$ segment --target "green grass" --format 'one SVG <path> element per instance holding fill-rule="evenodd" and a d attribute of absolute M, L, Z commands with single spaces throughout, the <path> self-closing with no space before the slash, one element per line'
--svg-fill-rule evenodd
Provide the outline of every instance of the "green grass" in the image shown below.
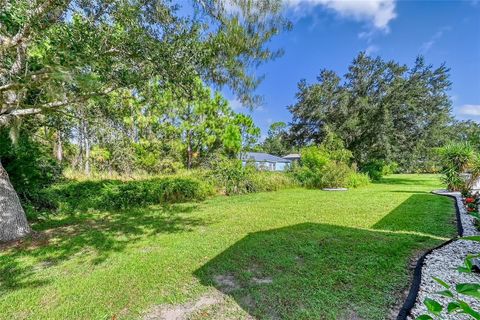
<path fill-rule="evenodd" d="M 158 304 L 179 304 L 194 301 L 218 291 L 223 292 L 227 298 L 223 302 L 192 314 L 190 318 L 207 319 L 244 318 L 248 315 L 260 318 L 307 319 L 381 319 L 390 318 L 392 308 L 399 305 L 409 284 L 410 273 L 408 266 L 414 256 L 425 250 L 441 243 L 455 234 L 453 205 L 451 199 L 430 194 L 431 190 L 440 188 L 438 177 L 431 175 L 394 175 L 379 183 L 345 192 L 332 193 L 317 190 L 295 189 L 230 197 L 216 197 L 203 202 L 121 211 L 86 210 L 72 215 L 59 215 L 33 225 L 40 234 L 18 246 L 0 251 L 0 319 L 84 319 L 139 318 Z M 233 287 L 215 280 L 221 275 L 235 282 Z M 266 283 L 256 283 L 254 278 L 264 279 Z"/>

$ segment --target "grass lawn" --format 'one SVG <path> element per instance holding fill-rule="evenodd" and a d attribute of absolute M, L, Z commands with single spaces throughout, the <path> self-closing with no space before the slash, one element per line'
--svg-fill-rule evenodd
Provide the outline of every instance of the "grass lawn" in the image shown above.
<path fill-rule="evenodd" d="M 392 308 L 402 303 L 403 293 L 409 286 L 409 264 L 415 255 L 444 241 L 455 234 L 453 201 L 448 198 L 429 194 L 431 190 L 441 188 L 437 175 L 393 175 L 378 183 L 367 187 L 336 193 L 316 190 L 294 189 L 232 197 L 215 197 L 204 202 L 113 212 L 90 210 L 71 215 L 59 215 L 34 225 L 39 234 L 15 248 L 5 248 L 0 251 L 0 319 L 131 319 L 183 311 L 189 319 L 242 319 L 247 318 L 290 319 L 384 319 L 392 317 Z"/>

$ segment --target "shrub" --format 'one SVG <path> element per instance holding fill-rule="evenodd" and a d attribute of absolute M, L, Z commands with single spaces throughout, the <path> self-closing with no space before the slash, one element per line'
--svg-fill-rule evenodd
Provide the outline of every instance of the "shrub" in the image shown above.
<path fill-rule="evenodd" d="M 370 184 L 370 179 L 368 175 L 368 174 L 356 172 L 351 172 L 348 178 L 348 186 L 354 188 L 355 188 L 363 186 Z"/>
<path fill-rule="evenodd" d="M 241 160 L 234 160 L 224 159 L 217 162 L 214 169 L 212 173 L 212 177 L 215 181 L 217 186 L 220 188 L 221 192 L 227 195 L 237 194 L 241 194 L 250 192 L 251 187 L 249 185 L 250 182 L 248 178 L 249 173 L 254 171 L 256 168 L 249 166 L 243 167 Z"/>
<path fill-rule="evenodd" d="M 438 149 L 438 152 L 441 158 L 442 164 L 445 168 L 449 168 L 454 170 L 460 173 L 466 170 L 470 162 L 474 156 L 474 150 L 472 146 L 467 142 L 460 142 L 458 143 L 450 143 L 441 148 Z"/>
<path fill-rule="evenodd" d="M 366 184 L 370 181 L 367 176 L 357 174 L 355 167 L 348 164 L 352 155 L 350 151 L 344 148 L 343 143 L 339 138 L 331 134 L 327 134 L 324 142 L 318 147 L 314 146 L 305 148 L 301 151 L 302 157 L 299 165 L 293 164 L 290 170 L 293 177 L 302 185 L 309 188 L 325 188 L 354 187 Z"/>
<path fill-rule="evenodd" d="M 212 177 L 221 193 L 228 195 L 241 194 L 266 191 L 274 191 L 296 185 L 294 179 L 290 176 L 284 173 L 277 172 L 259 171 L 252 165 L 243 166 L 241 160 L 229 160 L 225 159 L 217 163 L 217 164 Z"/>
<path fill-rule="evenodd" d="M 344 187 L 348 186 L 349 178 L 353 170 L 346 164 L 341 162 L 331 161 L 326 164 L 320 171 L 320 181 L 319 179 L 320 185 L 317 187 L 324 188 L 337 188 Z"/>
<path fill-rule="evenodd" d="M 250 173 L 248 177 L 250 189 L 249 192 L 256 192 L 275 191 L 287 188 L 296 186 L 297 185 L 294 179 L 290 176 L 284 173 L 276 172 L 255 171 Z"/>
<path fill-rule="evenodd" d="M 364 173 L 368 174 L 368 175 L 372 180 L 376 181 L 380 180 L 383 176 L 395 173 L 398 167 L 398 164 L 394 162 L 390 162 L 390 163 L 383 160 L 380 160 L 376 159 L 378 160 L 373 160 L 364 165 L 361 170 Z"/>
<path fill-rule="evenodd" d="M 301 166 L 307 168 L 311 170 L 315 170 L 320 169 L 330 161 L 328 154 L 316 146 L 306 147 L 306 148 L 302 149 L 301 154 Z"/>
<path fill-rule="evenodd" d="M 79 182 L 71 182 L 64 184 L 58 185 L 48 191 L 49 197 L 58 203 L 61 208 L 68 211 L 78 209 L 123 209 L 151 205 L 203 200 L 214 193 L 213 187 L 205 182 L 191 178 L 171 177 L 167 178 L 158 178 L 146 180 L 130 181 L 124 182 L 116 180 L 87 181 Z"/>
<path fill-rule="evenodd" d="M 480 176 L 480 163 L 477 156 L 474 151 L 474 149 L 468 142 L 462 142 L 458 143 L 450 143 L 441 148 L 437 149 L 440 156 L 443 168 L 442 171 L 443 175 L 442 180 L 446 185 L 449 190 L 456 191 L 464 189 L 470 189 L 472 182 Z M 472 169 L 472 175 L 470 179 L 460 176 L 468 169 Z"/>

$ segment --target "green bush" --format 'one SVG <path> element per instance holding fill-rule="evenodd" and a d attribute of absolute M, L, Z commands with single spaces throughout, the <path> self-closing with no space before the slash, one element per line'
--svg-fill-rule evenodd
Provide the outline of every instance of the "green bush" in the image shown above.
<path fill-rule="evenodd" d="M 394 162 L 387 162 L 383 160 L 372 160 L 362 167 L 361 171 L 364 173 L 368 174 L 368 175 L 372 180 L 376 181 L 380 180 L 383 176 L 395 173 L 398 168 L 398 164 Z"/>
<path fill-rule="evenodd" d="M 284 173 L 278 172 L 255 171 L 250 173 L 248 177 L 250 189 L 249 192 L 258 192 L 275 191 L 287 188 L 296 186 L 297 185 L 294 179 L 290 176 Z"/>
<path fill-rule="evenodd" d="M 320 146 L 313 146 L 302 149 L 301 153 L 302 157 L 299 165 L 295 164 L 291 167 L 290 171 L 293 177 L 302 185 L 309 188 L 327 188 L 356 187 L 370 183 L 369 182 L 368 176 L 358 174 L 355 167 L 348 165 L 352 155 L 350 151 L 344 148 L 343 143 L 339 138 L 329 134 Z"/>
<path fill-rule="evenodd" d="M 255 167 L 249 166 L 243 167 L 241 160 L 234 160 L 224 159 L 217 162 L 214 167 L 215 168 L 212 172 L 212 178 L 215 182 L 221 193 L 228 195 L 237 194 L 242 194 L 250 192 L 252 188 L 249 181 L 248 177 L 251 172 L 255 171 Z"/>
<path fill-rule="evenodd" d="M 124 209 L 134 207 L 139 207 L 151 205 L 203 200 L 207 197 L 214 194 L 214 190 L 212 186 L 202 181 L 191 178 L 171 177 L 167 178 L 157 178 L 153 179 L 123 182 L 118 180 L 111 180 L 71 182 L 55 186 L 47 191 L 49 198 L 59 204 L 62 209 L 68 211 L 79 209 L 102 209 L 106 210 L 115 209 Z"/>
<path fill-rule="evenodd" d="M 368 175 L 368 174 L 356 172 L 354 171 L 355 172 L 351 172 L 348 178 L 348 187 L 350 187 L 355 188 L 364 186 L 370 184 L 370 179 Z"/>
<path fill-rule="evenodd" d="M 293 178 L 284 173 L 260 171 L 256 170 L 254 166 L 250 165 L 243 166 L 241 160 L 223 160 L 218 162 L 211 178 L 214 180 L 221 193 L 228 195 L 242 194 L 249 193 L 267 191 L 275 191 L 284 188 L 290 187 L 296 184 Z"/>
<path fill-rule="evenodd" d="M 324 188 L 339 188 L 348 186 L 349 181 L 349 177 L 352 173 L 352 169 L 346 164 L 341 162 L 332 161 L 323 166 L 320 172 L 320 185 L 317 187 Z"/>

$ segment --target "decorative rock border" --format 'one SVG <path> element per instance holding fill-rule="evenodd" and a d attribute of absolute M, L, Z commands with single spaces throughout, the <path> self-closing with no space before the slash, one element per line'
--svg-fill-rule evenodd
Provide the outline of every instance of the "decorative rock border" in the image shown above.
<path fill-rule="evenodd" d="M 460 273 L 456 269 L 463 264 L 465 257 L 469 254 L 480 253 L 480 243 L 471 241 L 461 240 L 454 238 L 427 252 L 419 259 L 414 270 L 413 281 L 406 300 L 403 305 L 397 317 L 398 320 L 414 319 L 420 315 L 428 312 L 423 303 L 424 299 L 428 297 L 432 298 L 446 305 L 448 299 L 434 293 L 436 292 L 445 289 L 432 278 L 437 277 L 451 284 L 465 282 L 480 282 L 480 276 L 472 273 Z M 474 224 L 474 219 L 467 213 L 462 201 L 462 197 L 460 193 L 456 192 L 450 192 L 442 190 L 432 192 L 433 193 L 454 198 L 455 200 L 457 227 L 459 236 L 467 236 L 480 234 L 477 230 Z M 450 314 L 444 313 L 441 319 L 457 319 L 461 320 L 470 318 L 466 316 L 458 314 Z M 462 296 L 463 299 L 476 309 L 480 308 L 480 303 L 476 300 L 472 298 Z"/>

